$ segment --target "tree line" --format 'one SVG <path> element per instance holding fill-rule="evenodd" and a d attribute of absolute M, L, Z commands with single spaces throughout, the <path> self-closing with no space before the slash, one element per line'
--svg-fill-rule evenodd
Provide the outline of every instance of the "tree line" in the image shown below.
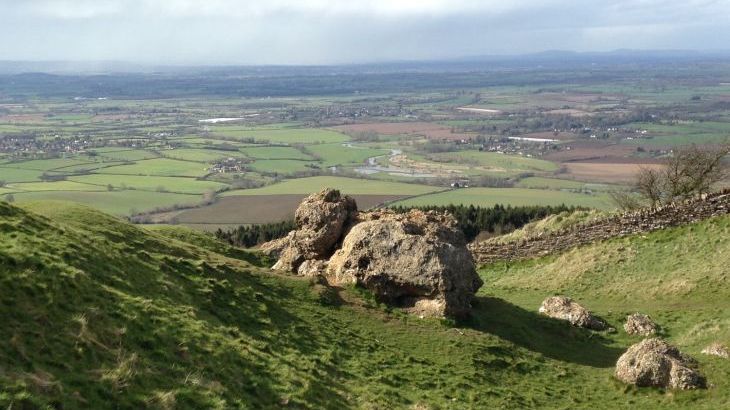
<path fill-rule="evenodd" d="M 396 206 L 391 208 L 399 213 L 406 212 L 413 208 L 425 211 L 433 211 L 450 213 L 457 221 L 458 226 L 463 232 L 467 240 L 471 241 L 481 234 L 501 235 L 509 233 L 529 223 L 549 216 L 567 211 L 574 211 L 579 209 L 573 206 L 569 207 L 565 205 L 553 206 L 519 206 L 515 207 L 497 204 L 492 207 L 482 207 L 470 205 L 427 206 L 413 207 Z"/>
<path fill-rule="evenodd" d="M 491 207 L 480 207 L 460 205 L 442 206 L 405 207 L 401 206 L 391 207 L 395 212 L 402 213 L 415 209 L 450 213 L 456 218 L 458 226 L 464 233 L 467 240 L 471 241 L 481 234 L 499 235 L 511 232 L 533 221 L 566 211 L 573 211 L 578 208 L 563 205 L 557 206 L 523 206 L 517 207 L 498 205 Z M 216 237 L 234 246 L 243 247 L 252 247 L 285 236 L 296 227 L 293 220 L 287 220 L 281 222 L 242 226 L 229 230 L 218 229 L 215 233 Z"/>
<path fill-rule="evenodd" d="M 286 220 L 281 222 L 253 225 L 243 225 L 233 229 L 225 231 L 219 228 L 215 233 L 216 237 L 234 246 L 249 248 L 266 242 L 286 236 L 290 231 L 295 229 L 296 226 L 293 220 Z"/>

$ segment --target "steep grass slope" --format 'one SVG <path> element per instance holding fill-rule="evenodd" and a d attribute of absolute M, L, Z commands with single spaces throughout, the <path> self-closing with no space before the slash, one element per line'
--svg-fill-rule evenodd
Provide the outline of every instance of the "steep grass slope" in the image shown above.
<path fill-rule="evenodd" d="M 350 288 L 338 292 L 311 281 L 278 276 L 258 267 L 254 256 L 176 227 L 150 232 L 84 207 L 59 203 L 37 203 L 21 208 L 0 204 L 0 408 L 371 408 L 652 408 L 660 405 L 679 408 L 722 408 L 730 404 L 727 381 L 730 367 L 726 362 L 698 357 L 714 388 L 706 391 L 667 393 L 656 390 L 627 388 L 610 377 L 616 358 L 633 340 L 623 334 L 603 335 L 574 328 L 534 313 L 541 298 L 556 291 L 570 293 L 618 325 L 622 310 L 645 309 L 665 325 L 670 338 L 694 354 L 706 340 L 727 337 L 727 289 L 714 290 L 726 280 L 722 268 L 699 257 L 686 262 L 671 255 L 679 245 L 688 245 L 687 229 L 700 241 L 693 250 L 707 255 L 730 252 L 729 218 L 701 224 L 576 250 L 574 254 L 534 262 L 486 267 L 482 272 L 486 283 L 478 299 L 472 320 L 463 323 L 423 320 L 378 306 L 368 295 Z M 635 303 L 632 296 L 646 293 L 628 286 L 634 268 L 639 282 L 663 279 L 665 299 L 646 296 Z M 643 252 L 647 260 L 627 259 L 620 274 L 613 257 L 621 246 Z M 684 287 L 674 284 L 683 268 L 699 268 Z M 567 266 L 584 259 L 590 268 L 580 275 L 568 274 Z M 651 267 L 666 259 L 662 268 L 676 265 L 673 272 Z M 616 278 L 623 278 L 627 286 L 611 288 Z"/>

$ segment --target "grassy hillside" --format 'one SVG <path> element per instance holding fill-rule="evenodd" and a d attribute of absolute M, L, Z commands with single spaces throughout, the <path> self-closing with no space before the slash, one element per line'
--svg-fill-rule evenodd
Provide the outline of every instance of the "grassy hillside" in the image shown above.
<path fill-rule="evenodd" d="M 486 267 L 482 272 L 486 283 L 479 296 L 472 320 L 462 323 L 420 319 L 378 306 L 367 295 L 351 288 L 337 292 L 310 281 L 274 275 L 259 266 L 254 256 L 218 243 L 207 236 L 175 227 L 147 231 L 85 207 L 57 202 L 26 204 L 22 208 L 0 203 L 0 408 L 333 408 L 629 408 L 724 408 L 730 403 L 728 362 L 697 356 L 714 387 L 708 391 L 667 393 L 656 390 L 627 388 L 611 378 L 613 363 L 632 340 L 622 333 L 601 336 L 535 314 L 540 299 L 555 292 L 570 293 L 618 326 L 621 314 L 640 308 L 656 316 L 672 340 L 694 355 L 706 340 L 725 337 L 730 317 L 725 271 L 730 253 L 730 218 L 590 247 L 536 262 Z M 642 288 L 629 286 L 634 276 L 637 283 L 659 286 L 652 297 Z M 685 277 L 685 287 L 672 285 Z M 575 264 L 586 268 L 579 276 Z"/>

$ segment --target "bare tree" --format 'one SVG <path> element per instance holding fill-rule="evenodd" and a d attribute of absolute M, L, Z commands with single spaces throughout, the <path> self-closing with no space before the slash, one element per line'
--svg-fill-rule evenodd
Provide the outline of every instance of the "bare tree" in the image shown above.
<path fill-rule="evenodd" d="M 609 194 L 612 200 L 621 210 L 626 211 L 634 210 L 640 208 L 641 208 L 642 204 L 639 197 L 631 192 L 625 191 L 610 191 Z"/>
<path fill-rule="evenodd" d="M 714 147 L 700 147 L 696 145 L 687 146 L 676 149 L 673 156 L 667 160 L 664 168 L 660 170 L 655 168 L 642 167 L 638 172 L 634 186 L 635 190 L 647 201 L 653 206 L 679 199 L 687 199 L 710 192 L 713 186 L 727 175 L 724 159 L 730 152 L 730 142 Z"/>
<path fill-rule="evenodd" d="M 635 180 L 635 188 L 641 196 L 648 200 L 652 206 L 656 206 L 661 201 L 665 183 L 664 184 L 664 179 L 661 171 L 655 168 L 644 167 L 640 167 Z"/>
<path fill-rule="evenodd" d="M 726 144 L 713 148 L 701 148 L 695 145 L 679 148 L 667 163 L 666 172 L 666 193 L 669 200 L 680 198 L 684 199 L 709 192 L 713 185 L 724 178 L 726 171 L 723 161 L 724 157 L 730 153 L 730 144 Z"/>

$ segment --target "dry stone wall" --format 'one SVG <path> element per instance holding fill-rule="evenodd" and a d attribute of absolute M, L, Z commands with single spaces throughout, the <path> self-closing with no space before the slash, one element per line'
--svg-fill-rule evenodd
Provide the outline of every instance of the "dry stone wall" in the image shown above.
<path fill-rule="evenodd" d="M 589 223 L 575 225 L 565 230 L 508 243 L 498 243 L 491 240 L 472 244 L 469 246 L 475 260 L 480 264 L 528 259 L 564 251 L 571 248 L 599 241 L 697 222 L 705 219 L 730 213 L 730 190 L 725 190 L 692 200 L 674 203 L 656 208 L 647 208 L 617 215 Z"/>

